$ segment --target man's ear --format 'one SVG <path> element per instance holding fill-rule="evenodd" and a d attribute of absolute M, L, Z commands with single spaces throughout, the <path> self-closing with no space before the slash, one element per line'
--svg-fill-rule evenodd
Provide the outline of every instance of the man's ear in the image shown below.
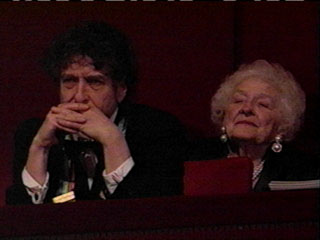
<path fill-rule="evenodd" d="M 116 88 L 116 98 L 118 103 L 121 103 L 126 96 L 127 92 L 127 88 L 126 84 L 122 82 L 123 83 L 119 83 Z"/>

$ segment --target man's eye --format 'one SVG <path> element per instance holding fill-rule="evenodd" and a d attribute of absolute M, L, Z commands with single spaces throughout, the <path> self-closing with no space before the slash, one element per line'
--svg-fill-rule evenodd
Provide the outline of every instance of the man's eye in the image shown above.
<path fill-rule="evenodd" d="M 95 79 L 96 80 L 88 80 L 88 83 L 91 84 L 103 84 L 103 81 Z"/>
<path fill-rule="evenodd" d="M 65 87 L 69 89 L 73 88 L 77 83 L 77 80 L 73 78 L 64 78 L 62 79 L 61 80 L 61 84 Z"/>
<path fill-rule="evenodd" d="M 87 83 L 94 89 L 98 89 L 99 88 L 105 84 L 105 81 L 101 79 L 87 79 Z"/>

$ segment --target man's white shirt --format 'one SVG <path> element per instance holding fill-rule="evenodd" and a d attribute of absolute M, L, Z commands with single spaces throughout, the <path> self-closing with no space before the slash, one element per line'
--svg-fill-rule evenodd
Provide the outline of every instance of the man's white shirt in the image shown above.
<path fill-rule="evenodd" d="M 49 176 L 50 178 L 48 171 L 46 174 L 46 179 L 43 185 L 40 184 L 32 177 L 25 167 L 22 172 L 22 180 L 25 187 L 28 193 L 31 197 L 34 204 L 40 204 L 44 201 L 48 188 Z M 115 170 L 108 174 L 103 169 L 102 175 L 105 182 L 107 188 L 110 194 L 113 194 L 116 189 L 118 185 L 127 175 L 134 166 L 134 162 L 131 156 Z M 118 108 L 113 114 L 110 119 L 114 122 L 118 111 Z M 119 127 L 123 134 L 125 135 L 126 130 L 120 122 Z M 93 185 L 92 184 L 93 179 L 88 179 L 89 186 Z"/>

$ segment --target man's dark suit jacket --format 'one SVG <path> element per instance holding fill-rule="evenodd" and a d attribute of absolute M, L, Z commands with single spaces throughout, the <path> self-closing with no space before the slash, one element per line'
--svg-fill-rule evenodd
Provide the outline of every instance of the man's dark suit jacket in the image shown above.
<path fill-rule="evenodd" d="M 122 104 L 119 109 L 116 119 L 116 123 L 124 119 L 126 131 L 125 137 L 133 158 L 135 165 L 121 183 L 119 184 L 114 193 L 106 197 L 114 199 L 123 198 L 137 198 L 144 197 L 178 195 L 182 193 L 183 187 L 183 162 L 186 157 L 186 142 L 184 130 L 176 118 L 169 114 L 143 105 L 129 104 Z M 29 147 L 43 120 L 35 119 L 30 119 L 23 123 L 16 132 L 15 137 L 15 152 L 13 166 L 13 172 L 14 182 L 12 186 L 7 189 L 6 200 L 6 204 L 23 204 L 32 203 L 31 198 L 27 193 L 22 183 L 21 174 L 26 162 Z M 46 196 L 45 202 L 50 202 L 55 195 L 59 185 L 59 176 L 63 170 L 61 167 L 63 159 L 61 148 L 59 144 L 51 147 L 49 152 L 48 165 L 48 171 L 50 175 L 49 182 L 49 189 Z M 103 160 L 98 155 L 99 161 L 103 166 Z M 97 175 L 99 179 L 104 166 Z M 102 191 L 101 183 L 97 190 Z M 97 197 L 88 196 L 88 199 Z"/>
<path fill-rule="evenodd" d="M 319 169 L 320 160 L 316 157 L 311 157 L 294 148 L 292 145 L 287 144 L 283 144 L 283 150 L 279 153 L 275 153 L 269 148 L 263 157 L 265 161 L 264 167 L 261 173 L 260 177 L 253 190 L 258 192 L 263 191 L 270 191 L 268 184 L 272 181 L 288 181 L 311 180 L 320 178 Z M 222 143 L 219 138 L 209 138 L 205 139 L 200 139 L 190 143 L 190 151 L 189 156 L 192 161 L 210 160 L 227 158 L 228 152 L 227 143 Z"/>

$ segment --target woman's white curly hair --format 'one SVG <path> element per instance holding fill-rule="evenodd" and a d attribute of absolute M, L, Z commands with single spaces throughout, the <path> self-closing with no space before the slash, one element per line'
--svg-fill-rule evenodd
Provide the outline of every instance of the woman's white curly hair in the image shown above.
<path fill-rule="evenodd" d="M 240 66 L 238 70 L 231 75 L 226 77 L 224 81 L 212 98 L 211 103 L 211 118 L 214 124 L 221 128 L 225 112 L 225 110 L 229 103 L 235 89 L 241 82 L 250 78 L 257 78 L 273 86 L 279 93 L 279 102 L 277 103 L 277 107 L 280 112 L 281 117 L 278 123 L 277 133 L 282 134 L 282 139 L 287 141 L 292 140 L 302 124 L 305 110 L 305 94 L 298 83 L 290 72 L 285 70 L 281 65 L 274 63 L 269 63 L 265 60 L 257 60 L 250 64 L 244 64 Z"/>

